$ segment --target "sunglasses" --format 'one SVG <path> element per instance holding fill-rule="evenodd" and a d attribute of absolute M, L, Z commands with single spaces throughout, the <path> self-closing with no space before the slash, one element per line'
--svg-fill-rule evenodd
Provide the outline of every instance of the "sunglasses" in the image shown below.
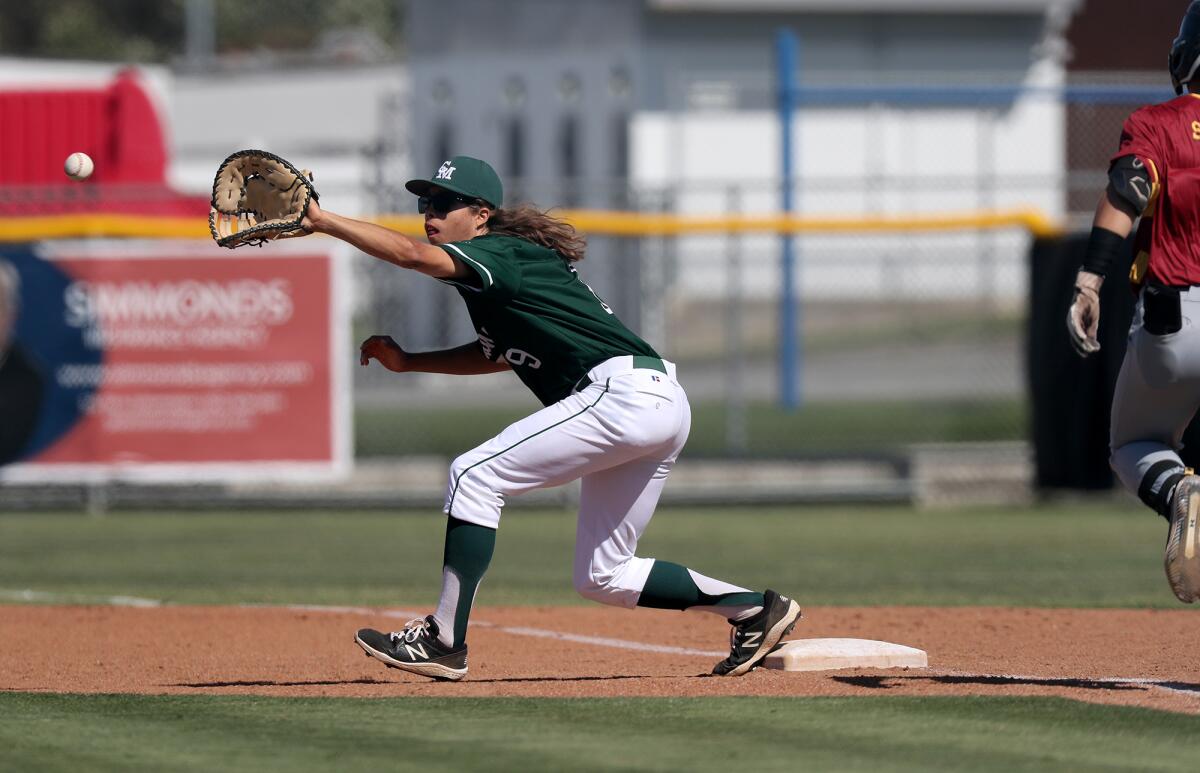
<path fill-rule="evenodd" d="M 475 199 L 450 192 L 440 192 L 435 194 L 419 196 L 417 200 L 417 210 L 419 214 L 423 214 L 430 209 L 442 213 L 449 213 L 457 203 L 470 204 L 475 203 Z"/>

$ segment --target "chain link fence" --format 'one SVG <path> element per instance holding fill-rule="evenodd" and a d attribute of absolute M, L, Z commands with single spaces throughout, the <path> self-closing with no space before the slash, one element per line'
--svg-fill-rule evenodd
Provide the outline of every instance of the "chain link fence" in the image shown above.
<path fill-rule="evenodd" d="M 929 87 L 883 90 L 857 112 L 880 129 L 866 134 L 848 173 L 829 173 L 812 153 L 837 133 L 854 135 L 857 126 L 841 104 L 822 113 L 821 93 L 852 101 L 843 91 L 824 85 L 806 101 L 810 119 L 800 130 L 810 150 L 797 184 L 798 211 L 810 219 L 849 218 L 828 229 L 817 227 L 792 237 L 797 262 L 798 344 L 795 353 L 779 351 L 782 234 L 765 232 L 625 237 L 589 234 L 589 253 L 579 271 L 625 322 L 677 363 L 696 412 L 690 455 L 794 458 L 847 455 L 905 455 L 914 444 L 1026 442 L 1029 432 L 1025 344 L 1032 231 L 1013 223 L 922 227 L 920 222 L 882 229 L 878 221 L 997 210 L 1036 210 L 1067 229 L 1086 228 L 1125 117 L 1140 105 L 1171 96 L 1159 81 L 1132 76 L 1114 83 L 1081 76 L 1062 87 L 1019 90 L 966 89 L 931 100 Z M 538 406 L 511 374 L 467 378 L 414 374 L 399 376 L 368 367 L 356 373 L 360 454 L 454 453 Z M 456 292 L 424 278 L 365 260 L 358 269 L 369 296 L 356 319 L 357 334 L 388 333 L 417 350 L 456 346 L 475 337 Z M 570 191 L 604 189 L 600 199 L 625 201 L 636 212 L 724 216 L 777 211 L 779 186 L 756 181 L 681 180 L 663 186 L 627 181 L 565 180 L 554 194 L 554 182 L 509 183 L 545 192 L 545 204 L 571 200 Z M 903 149 L 929 145 L 948 159 L 940 168 L 902 169 Z M 801 404 L 793 412 L 780 407 L 781 367 L 795 367 Z M 397 186 L 380 196 L 381 211 L 404 211 L 412 198 Z M 393 431 L 415 420 L 421 433 Z"/>
<path fill-rule="evenodd" d="M 964 89 L 934 99 L 935 87 L 881 89 L 869 98 L 824 84 L 802 102 L 796 198 L 800 215 L 817 225 L 790 237 L 797 259 L 798 344 L 794 352 L 780 352 L 781 234 L 763 230 L 622 236 L 593 231 L 580 273 L 628 325 L 677 363 L 697 413 L 689 454 L 717 457 L 904 456 L 915 443 L 1024 442 L 1029 436 L 1025 349 L 1031 231 L 1013 222 L 989 223 L 986 212 L 1031 209 L 1070 229 L 1085 228 L 1126 116 L 1140 105 L 1171 96 L 1158 79 L 1131 77 L 1116 82 L 1077 77 L 1064 86 L 1010 90 Z M 538 406 L 511 373 L 467 378 L 388 373 L 377 366 L 353 370 L 359 458 L 415 454 L 454 455 Z M 537 191 L 540 206 L 572 201 L 586 207 L 689 217 L 763 216 L 778 211 L 779 185 L 764 178 L 696 179 L 667 170 L 658 178 L 506 180 L 509 191 Z M 356 255 L 354 337 L 388 333 L 412 350 L 447 348 L 473 340 L 475 334 L 455 290 L 427 278 Z M 401 184 L 415 173 L 404 151 L 405 97 L 401 92 L 386 100 L 379 136 L 391 138 L 365 149 L 358 187 L 364 214 L 410 212 L 414 200 Z M 760 137 L 776 118 L 767 112 L 682 111 L 662 137 L 671 147 L 688 148 L 721 123 Z M 793 412 L 780 406 L 783 367 L 795 367 L 801 404 Z M 979 214 L 978 223 L 922 224 L 945 213 Z M 657 154 L 652 133 L 637 138 L 643 154 Z M 718 145 L 719 153 L 742 151 Z"/>
<path fill-rule="evenodd" d="M 1072 74 L 1065 96 L 1067 150 L 1065 185 L 1067 193 L 1066 207 L 1074 227 L 1083 229 L 1087 226 L 1101 192 L 1106 184 L 1106 174 L 1111 156 L 1117 151 L 1123 123 L 1128 116 L 1142 106 L 1166 101 L 1174 96 L 1164 72 L 1149 74 L 1134 73 Z"/>
<path fill-rule="evenodd" d="M 986 212 L 1032 210 L 1068 230 L 1086 229 L 1126 116 L 1139 106 L 1171 97 L 1162 74 L 1069 73 L 1042 67 L 1037 55 L 956 71 L 940 64 L 920 72 L 816 68 L 799 73 L 796 122 L 796 214 L 810 221 L 841 220 L 789 236 L 769 230 L 618 236 L 592 230 L 581 275 L 626 323 L 677 364 L 696 411 L 687 458 L 762 460 L 884 460 L 949 469 L 964 458 L 964 444 L 1026 448 L 1030 430 L 1026 362 L 1031 230 L 1013 220 L 990 222 Z M 348 215 L 412 212 L 413 200 L 401 183 L 425 172 L 429 153 L 482 153 L 470 139 L 495 147 L 508 192 L 541 205 L 711 218 L 775 214 L 781 198 L 774 154 L 779 119 L 766 37 L 759 59 L 699 69 L 677 63 L 653 74 L 665 94 L 649 109 L 637 68 L 608 71 L 585 51 L 572 50 L 534 61 L 537 80 L 504 79 L 477 122 L 443 91 L 454 72 L 439 60 L 432 78 L 420 78 L 403 4 L 386 0 L 297 1 L 269 39 L 247 37 L 247 22 L 274 8 L 264 1 L 184 0 L 149 16 L 133 7 L 57 1 L 6 16 L 0 47 L 17 56 L 66 56 L 164 64 L 175 81 L 175 180 L 190 190 L 206 191 L 214 160 L 250 137 L 318 169 L 322 193 Z M 362 461 L 403 455 L 407 466 L 457 455 L 539 406 L 513 374 L 466 377 L 390 373 L 376 365 L 353 369 L 356 455 Z M 476 336 L 454 289 L 356 254 L 354 338 L 386 332 L 414 351 L 454 347 Z M 281 99 L 318 99 L 321 107 L 303 129 L 242 130 L 231 139 L 197 117 L 216 112 L 206 105 L 267 80 Z M 781 351 L 781 262 L 785 237 L 796 253 L 797 347 Z M 421 113 L 425 88 L 446 131 L 424 131 L 412 117 Z M 522 64 L 517 56 L 464 62 L 466 84 L 479 64 L 497 72 Z M 781 404 L 785 368 L 795 375 L 800 400 L 794 411 Z M 42 195 L 38 190 L 0 189 L 0 207 Z M 915 222 L 949 213 L 980 216 L 952 227 Z M 605 99 L 581 99 L 579 86 L 595 76 Z M 613 115 L 584 111 L 618 92 Z M 914 456 L 914 448 L 954 448 L 942 455 Z M 556 96 L 534 103 L 546 83 L 558 84 Z M 607 162 L 588 156 L 603 145 Z M 572 170 L 605 168 L 601 177 Z M 558 178 L 531 179 L 549 168 Z"/>
<path fill-rule="evenodd" d="M 1026 272 L 1031 235 L 1019 226 L 996 228 L 968 227 L 947 231 L 813 233 L 793 237 L 799 268 L 794 289 L 799 302 L 799 345 L 794 355 L 803 400 L 795 412 L 779 408 L 780 366 L 789 358 L 779 350 L 780 234 L 742 233 L 673 237 L 592 237 L 580 273 L 622 319 L 677 364 L 696 411 L 692 455 L 806 456 L 901 453 L 906 445 L 919 442 L 1018 440 L 1026 435 L 1021 337 L 1024 333 Z M 453 453 L 471 443 L 461 425 L 471 425 L 483 437 L 537 405 L 511 373 L 464 378 L 421 374 L 396 375 L 374 367 L 356 371 L 360 454 Z M 474 340 L 474 332 L 456 291 L 424 277 L 364 258 L 359 279 L 369 296 L 355 324 L 360 337 L 386 332 L 414 351 L 450 347 Z M 725 214 L 736 214 L 745 191 L 729 186 Z M 423 433 L 395 431 L 420 415 Z M 663 201 L 662 191 L 638 199 Z"/>

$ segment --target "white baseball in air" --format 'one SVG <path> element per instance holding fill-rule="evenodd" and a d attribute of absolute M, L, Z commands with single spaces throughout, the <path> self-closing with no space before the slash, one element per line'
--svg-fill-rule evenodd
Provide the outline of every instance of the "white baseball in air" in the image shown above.
<path fill-rule="evenodd" d="M 86 180 L 94 172 L 94 163 L 88 155 L 82 152 L 76 152 L 69 155 L 64 164 L 64 170 L 67 176 L 73 180 L 78 181 Z"/>

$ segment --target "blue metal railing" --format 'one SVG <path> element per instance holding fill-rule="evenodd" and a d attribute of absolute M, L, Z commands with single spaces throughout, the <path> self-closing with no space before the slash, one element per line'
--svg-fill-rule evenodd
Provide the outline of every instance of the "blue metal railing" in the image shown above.
<path fill-rule="evenodd" d="M 801 84 L 799 59 L 800 41 L 791 29 L 779 29 L 776 38 L 776 97 L 781 135 L 780 152 L 781 210 L 789 215 L 795 212 L 794 184 L 796 179 L 797 129 L 793 114 L 802 107 L 880 104 L 913 107 L 1004 108 L 1024 99 L 1044 99 L 1067 105 L 1115 105 L 1136 106 L 1163 102 L 1175 97 L 1164 71 L 1162 86 L 1138 84 L 1118 85 L 1110 84 L 1049 86 L 966 84 Z M 802 403 L 802 377 L 804 361 L 800 293 L 795 285 L 800 261 L 794 237 L 783 235 L 781 239 L 779 342 L 779 402 L 785 410 L 795 410 Z"/>

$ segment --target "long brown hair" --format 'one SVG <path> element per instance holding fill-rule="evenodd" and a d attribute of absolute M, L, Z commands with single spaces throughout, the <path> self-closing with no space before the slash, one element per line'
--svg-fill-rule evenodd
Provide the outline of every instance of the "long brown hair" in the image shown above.
<path fill-rule="evenodd" d="M 578 233 L 572 225 L 530 205 L 521 205 L 514 207 L 493 210 L 487 224 L 490 233 L 509 235 L 524 239 L 556 252 L 569 262 L 573 263 L 583 259 L 586 246 L 586 238 Z"/>

